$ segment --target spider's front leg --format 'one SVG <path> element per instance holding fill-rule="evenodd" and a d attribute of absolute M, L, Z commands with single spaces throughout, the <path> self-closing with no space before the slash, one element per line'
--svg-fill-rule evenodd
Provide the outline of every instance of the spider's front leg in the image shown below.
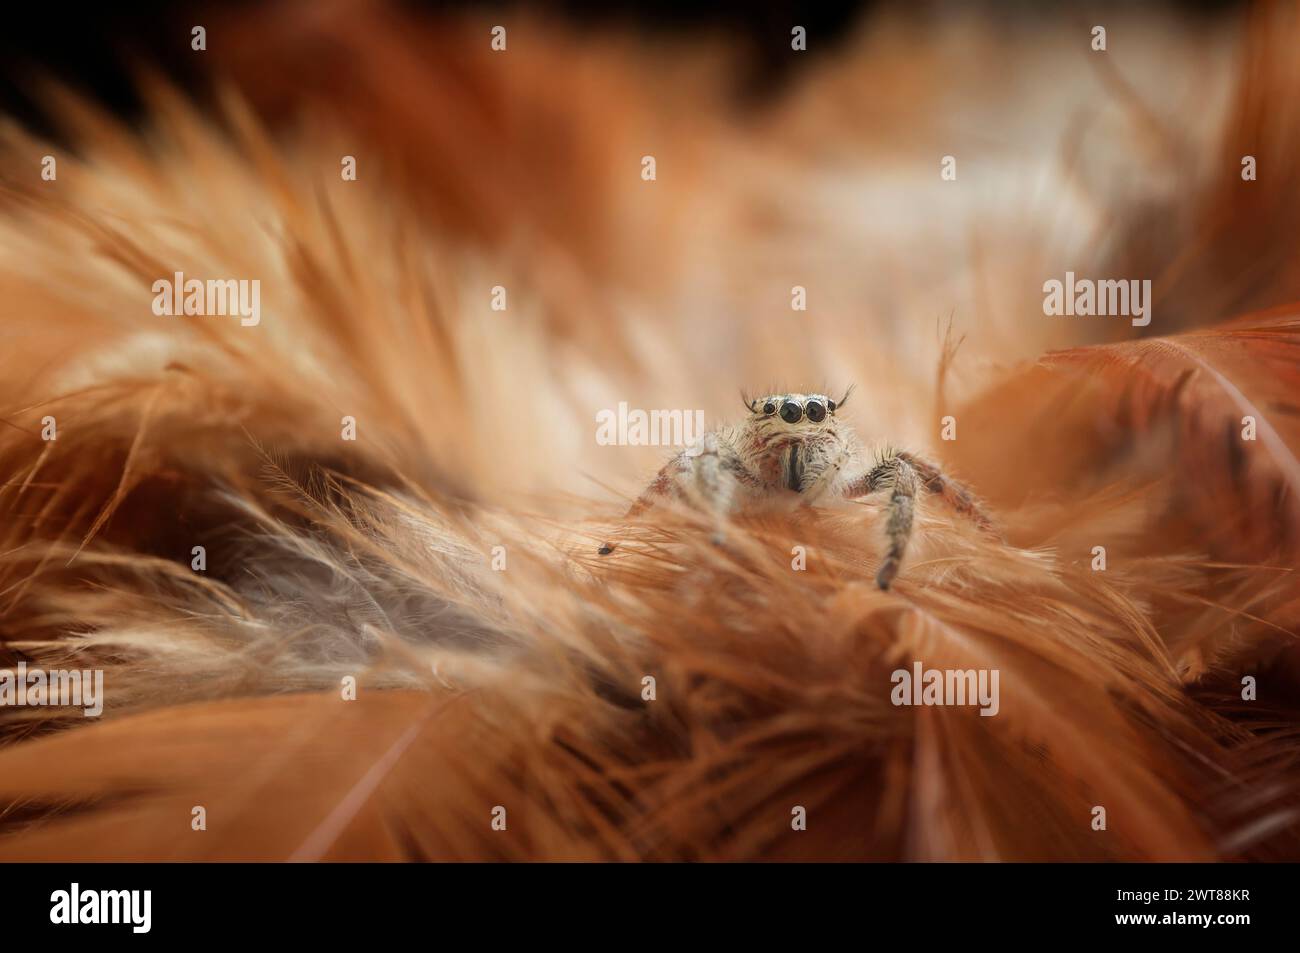
<path fill-rule="evenodd" d="M 684 499 L 714 516 L 716 523 L 713 541 L 719 544 L 723 541 L 723 526 L 734 505 L 737 493 L 742 485 L 756 485 L 757 481 L 747 470 L 726 439 L 717 433 L 705 434 L 698 444 L 688 449 L 664 466 L 649 486 L 630 507 L 625 518 L 630 519 L 639 516 L 666 495 Z M 608 555 L 618 545 L 607 541 L 598 550 L 599 555 Z"/>
<path fill-rule="evenodd" d="M 916 474 L 908 459 L 903 455 L 890 450 L 879 463 L 865 474 L 847 485 L 844 495 L 851 498 L 863 496 L 884 488 L 891 488 L 891 492 L 886 529 L 888 547 L 877 574 L 876 583 L 880 589 L 887 590 L 898 572 L 912 532 L 915 495 L 918 482 Z"/>
<path fill-rule="evenodd" d="M 658 498 L 668 495 L 678 476 L 678 472 L 682 467 L 682 457 L 677 457 L 664 465 L 651 483 L 631 505 L 625 515 L 625 519 L 635 518 L 655 504 Z M 607 555 L 613 552 L 617 544 L 606 540 L 598 549 L 598 555 Z"/>
<path fill-rule="evenodd" d="M 973 521 L 983 530 L 994 531 L 993 523 L 983 511 L 972 492 L 947 476 L 935 465 L 908 453 L 888 449 L 872 470 L 845 486 L 844 495 L 851 498 L 860 497 L 884 488 L 892 489 L 886 531 L 889 545 L 875 580 L 880 589 L 888 589 L 897 574 L 912 531 L 915 497 L 918 486 L 946 501 L 955 511 Z"/>

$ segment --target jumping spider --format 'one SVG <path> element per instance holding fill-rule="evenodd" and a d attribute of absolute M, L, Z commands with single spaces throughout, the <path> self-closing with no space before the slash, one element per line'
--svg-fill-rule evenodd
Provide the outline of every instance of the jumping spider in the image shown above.
<path fill-rule="evenodd" d="M 868 465 L 864 465 L 861 446 L 850 429 L 836 419 L 852 391 L 851 387 L 838 402 L 820 394 L 774 394 L 751 400 L 742 395 L 749 417 L 739 424 L 723 426 L 708 434 L 666 464 L 628 511 L 627 518 L 637 517 L 664 495 L 686 500 L 713 514 L 720 524 L 714 540 L 721 543 L 721 527 L 730 511 L 777 500 L 789 494 L 800 494 L 802 506 L 810 506 L 825 493 L 846 498 L 858 498 L 883 489 L 891 490 L 886 527 L 888 546 L 875 580 L 880 589 L 888 589 L 897 574 L 912 530 L 914 499 L 918 486 L 943 499 L 957 512 L 988 531 L 993 526 L 969 490 L 944 475 L 938 467 L 909 453 L 887 448 Z M 615 544 L 605 543 L 598 551 L 603 556 L 613 551 Z"/>

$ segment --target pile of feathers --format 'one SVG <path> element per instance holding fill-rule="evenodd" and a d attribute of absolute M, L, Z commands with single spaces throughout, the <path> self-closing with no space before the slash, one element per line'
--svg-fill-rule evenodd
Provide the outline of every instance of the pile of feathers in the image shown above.
<path fill-rule="evenodd" d="M 0 860 L 1300 860 L 1300 113 L 1300 16 L 1286 4 L 1221 14 L 1220 29 L 1192 29 L 1156 13 L 1112 12 L 1106 52 L 1068 18 L 1009 21 L 876 11 L 833 45 L 812 34 L 799 69 L 757 98 L 735 80 L 754 68 L 723 32 L 651 39 L 612 25 L 593 30 L 521 12 L 502 20 L 337 2 L 234 10 L 209 28 L 201 97 L 141 68 L 142 117 L 127 121 L 48 76 L 39 90 L 57 134 L 0 124 L 0 669 L 103 671 L 103 715 L 52 706 L 0 706 Z M 596 419 L 608 407 L 703 408 L 712 426 L 744 415 L 735 391 L 835 393 L 857 385 L 843 418 L 867 445 L 903 446 L 933 458 L 978 494 L 1002 534 L 996 539 L 923 498 L 904 568 L 888 593 L 874 587 L 884 536 L 881 499 L 735 516 L 724 546 L 706 516 L 680 504 L 622 517 L 672 449 L 600 444 Z M 1067 274 L 1152 281 L 1151 321 L 1044 314 L 1043 283 Z M 153 284 L 175 275 L 260 280 L 261 320 L 153 312 Z M 1000 672 L 1000 710 L 892 704 L 892 671 L 924 667 Z M 626 542 L 605 559 L 596 547 L 613 532 Z"/>

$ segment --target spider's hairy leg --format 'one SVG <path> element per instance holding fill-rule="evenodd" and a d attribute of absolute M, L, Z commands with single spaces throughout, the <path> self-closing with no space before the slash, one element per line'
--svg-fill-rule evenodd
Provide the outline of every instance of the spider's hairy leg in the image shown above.
<path fill-rule="evenodd" d="M 886 527 L 888 547 L 876 576 L 877 587 L 887 591 L 898 572 L 912 531 L 915 496 L 918 480 L 910 462 L 896 451 L 887 450 L 875 467 L 846 487 L 845 496 L 860 497 L 887 487 L 892 489 Z"/>
<path fill-rule="evenodd" d="M 734 505 L 737 492 L 747 473 L 731 446 L 717 432 L 705 435 L 698 447 L 687 453 L 692 457 L 694 479 L 690 490 L 697 504 L 715 518 L 713 542 L 720 545 L 725 539 L 724 529 L 726 520 Z"/>
<path fill-rule="evenodd" d="M 915 472 L 920 483 L 930 494 L 940 497 L 957 513 L 971 520 L 982 529 L 999 535 L 992 520 L 986 513 L 973 493 L 965 486 L 948 476 L 936 465 L 907 452 L 899 452 L 898 456 L 909 464 Z"/>
<path fill-rule="evenodd" d="M 653 506 L 658 499 L 668 495 L 674 484 L 674 477 L 683 467 L 684 454 L 675 457 L 662 467 L 652 482 L 631 505 L 625 515 L 625 519 L 635 518 Z M 612 553 L 617 544 L 607 541 L 598 548 L 598 555 L 607 555 Z"/>
<path fill-rule="evenodd" d="M 635 518 L 651 507 L 662 497 L 672 495 L 687 499 L 698 508 L 713 515 L 718 523 L 713 537 L 715 544 L 723 541 L 723 526 L 736 501 L 737 493 L 741 486 L 758 486 L 758 481 L 748 471 L 726 436 L 718 433 L 708 433 L 697 444 L 680 454 L 662 468 L 652 483 L 630 507 L 625 518 Z M 598 549 L 599 555 L 609 555 L 617 544 L 607 542 Z"/>
<path fill-rule="evenodd" d="M 898 572 L 911 532 L 916 490 L 918 486 L 943 499 L 958 513 L 968 518 L 983 529 L 995 532 L 992 522 L 969 489 L 945 475 L 939 467 L 910 453 L 890 449 L 883 452 L 876 465 L 864 475 L 844 488 L 846 497 L 859 497 L 889 486 L 892 490 L 886 532 L 889 542 L 889 548 L 877 575 L 877 586 L 887 590 Z"/>

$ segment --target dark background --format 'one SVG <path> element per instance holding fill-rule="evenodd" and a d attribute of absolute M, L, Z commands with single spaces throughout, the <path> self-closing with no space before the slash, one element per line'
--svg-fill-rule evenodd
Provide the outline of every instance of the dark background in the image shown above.
<path fill-rule="evenodd" d="M 0 16 L 0 112 L 45 135 L 56 135 L 41 108 L 40 79 L 53 77 L 88 94 L 118 114 L 131 119 L 140 113 L 130 63 L 143 64 L 170 77 L 184 89 L 199 92 L 201 59 L 189 47 L 191 25 L 204 22 L 204 11 L 227 13 L 258 5 L 248 0 L 228 0 L 218 3 L 117 0 L 80 7 L 46 2 L 31 9 L 11 3 Z M 749 75 L 741 78 L 742 88 L 760 96 L 787 80 L 791 71 L 811 66 L 816 57 L 788 57 L 791 24 L 805 25 L 818 50 L 829 50 L 871 11 L 889 4 L 867 0 L 824 0 L 802 3 L 754 0 L 717 0 L 699 3 L 620 0 L 537 0 L 513 3 L 436 0 L 406 0 L 400 6 L 435 12 L 524 10 L 551 13 L 566 20 L 578 31 L 624 26 L 655 37 L 725 30 L 745 52 Z M 958 4 L 936 0 L 914 0 L 897 6 L 920 18 L 943 17 L 948 10 L 977 8 L 989 16 L 1025 21 L 1066 10 L 1087 16 L 1128 4 L 1066 0 L 980 0 Z M 1226 9 L 1242 5 L 1240 0 L 1171 0 L 1150 4 L 1200 19 Z"/>

